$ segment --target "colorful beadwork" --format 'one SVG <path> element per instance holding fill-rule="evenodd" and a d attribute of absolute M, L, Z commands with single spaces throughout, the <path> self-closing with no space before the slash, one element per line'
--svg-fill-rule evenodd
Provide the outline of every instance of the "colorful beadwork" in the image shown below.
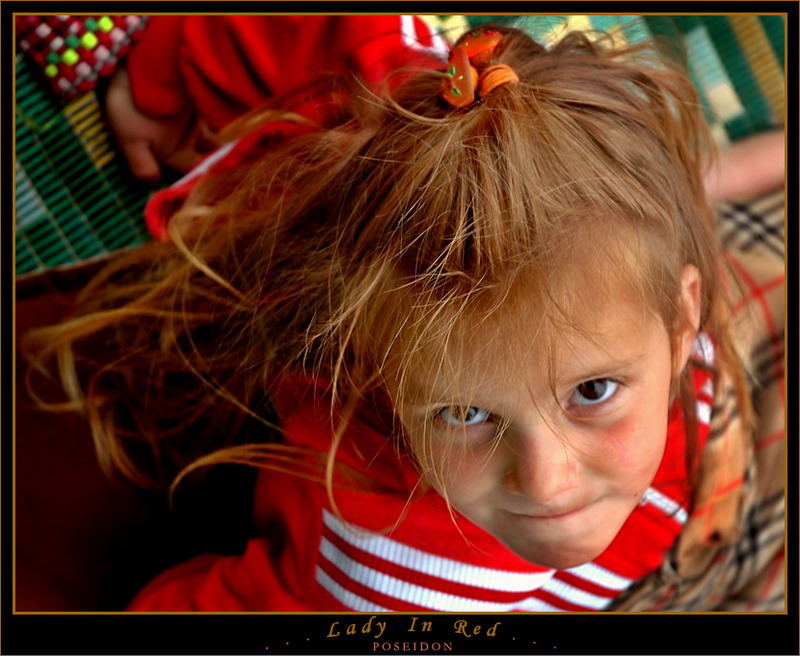
<path fill-rule="evenodd" d="M 61 57 L 62 62 L 68 66 L 73 66 L 78 62 L 80 58 L 78 54 L 74 49 L 68 49 L 64 51 Z"/>
<path fill-rule="evenodd" d="M 121 59 L 139 36 L 148 17 L 127 15 L 115 16 L 61 16 L 16 16 L 16 35 L 19 48 L 34 60 L 49 80 L 52 88 L 57 94 L 72 97 L 91 89 L 96 85 L 98 78 L 112 73 Z"/>
<path fill-rule="evenodd" d="M 87 32 L 82 36 L 80 41 L 83 47 L 90 50 L 94 48 L 98 45 L 98 39 L 93 32 Z"/>

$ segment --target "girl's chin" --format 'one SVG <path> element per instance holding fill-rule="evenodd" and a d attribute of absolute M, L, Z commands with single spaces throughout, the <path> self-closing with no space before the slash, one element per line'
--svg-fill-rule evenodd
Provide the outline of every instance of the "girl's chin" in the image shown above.
<path fill-rule="evenodd" d="M 510 549 L 527 561 L 538 566 L 554 569 L 568 569 L 582 565 L 593 560 L 603 552 L 605 548 L 587 548 L 579 549 L 555 547 L 524 547 L 518 548 L 513 545 L 507 544 Z"/>
<path fill-rule="evenodd" d="M 605 551 L 613 540 L 616 533 L 610 531 L 606 534 L 581 532 L 570 535 L 565 533 L 561 538 L 541 541 L 534 538 L 526 539 L 520 530 L 505 536 L 497 536 L 508 548 L 527 561 L 538 566 L 556 569 L 567 569 L 585 564 L 593 560 Z"/>

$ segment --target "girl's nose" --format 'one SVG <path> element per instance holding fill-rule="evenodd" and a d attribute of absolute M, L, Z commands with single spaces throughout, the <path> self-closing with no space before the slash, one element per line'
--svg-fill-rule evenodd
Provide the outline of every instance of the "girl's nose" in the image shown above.
<path fill-rule="evenodd" d="M 571 452 L 566 437 L 547 425 L 539 424 L 535 428 L 518 434 L 511 440 L 510 459 L 505 481 L 507 486 L 511 491 L 524 497 L 537 506 L 551 506 L 560 502 L 561 495 L 576 487 L 578 475 L 578 463 L 575 455 Z"/>

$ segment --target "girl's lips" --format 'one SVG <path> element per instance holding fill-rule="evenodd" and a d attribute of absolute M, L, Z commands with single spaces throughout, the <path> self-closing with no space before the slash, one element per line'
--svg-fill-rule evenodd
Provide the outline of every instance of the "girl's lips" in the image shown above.
<path fill-rule="evenodd" d="M 547 520 L 565 518 L 577 514 L 589 506 L 592 503 L 590 502 L 565 511 L 560 511 L 544 514 L 511 513 L 517 516 L 525 519 L 542 520 Z"/>

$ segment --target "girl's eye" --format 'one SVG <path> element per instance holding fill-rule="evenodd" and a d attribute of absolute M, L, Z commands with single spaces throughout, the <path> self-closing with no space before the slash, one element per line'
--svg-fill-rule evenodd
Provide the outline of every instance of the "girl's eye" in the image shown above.
<path fill-rule="evenodd" d="M 436 418 L 451 426 L 468 426 L 477 425 L 486 422 L 490 417 L 489 411 L 476 407 L 447 406 L 443 408 L 436 413 Z"/>
<path fill-rule="evenodd" d="M 614 395 L 619 387 L 619 383 L 609 378 L 599 378 L 583 382 L 574 388 L 570 401 L 571 405 L 596 405 L 608 400 Z"/>

